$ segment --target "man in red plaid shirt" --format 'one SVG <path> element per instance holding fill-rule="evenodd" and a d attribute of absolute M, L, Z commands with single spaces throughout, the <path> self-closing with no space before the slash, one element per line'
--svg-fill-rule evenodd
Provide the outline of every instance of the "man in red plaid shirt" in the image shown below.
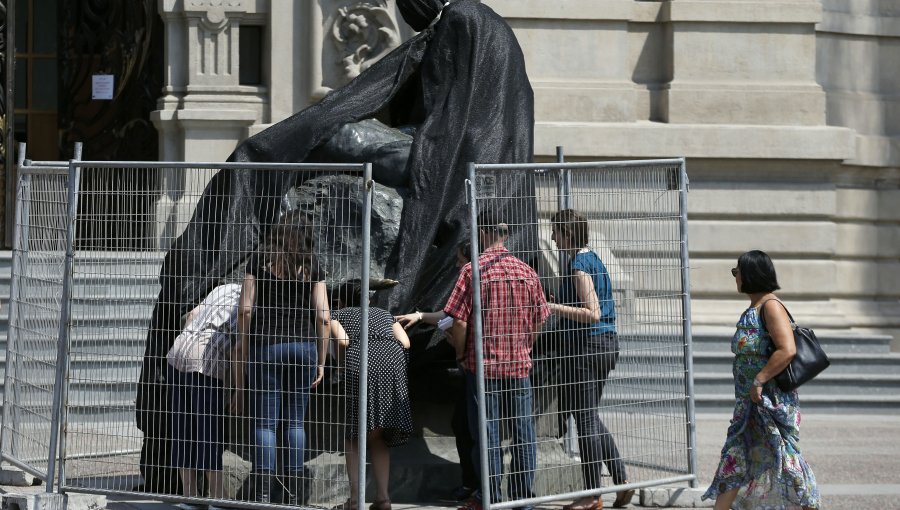
<path fill-rule="evenodd" d="M 478 260 L 481 282 L 483 358 L 484 362 L 486 425 L 488 436 L 488 463 L 490 471 L 491 502 L 500 501 L 502 469 L 501 427 L 511 432 L 511 458 L 507 492 L 508 498 L 514 500 L 534 498 L 533 484 L 536 461 L 536 442 L 533 418 L 533 398 L 529 375 L 532 364 L 530 355 L 533 343 L 550 313 L 538 275 L 529 265 L 515 257 L 505 248 L 504 243 L 508 236 L 508 227 L 491 211 L 482 211 L 478 218 L 479 238 L 483 251 Z M 463 267 L 450 298 L 443 311 L 457 321 L 456 328 L 466 327 L 466 342 L 460 361 L 465 369 L 469 425 L 476 442 L 472 458 L 480 459 L 477 404 L 475 338 L 470 316 L 473 308 L 472 268 L 470 263 Z M 482 495 L 476 494 L 463 508 L 469 510 L 480 510 Z M 481 464 L 476 461 L 476 469 L 480 471 Z"/>

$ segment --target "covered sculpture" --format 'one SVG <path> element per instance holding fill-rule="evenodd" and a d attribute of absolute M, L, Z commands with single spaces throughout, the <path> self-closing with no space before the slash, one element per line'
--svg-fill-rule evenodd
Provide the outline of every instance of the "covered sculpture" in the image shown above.
<path fill-rule="evenodd" d="M 228 160 L 232 162 L 314 162 L 322 147 L 345 125 L 374 117 L 390 127 L 407 127 L 412 136 L 405 168 L 390 178 L 405 180 L 405 196 L 399 235 L 383 275 L 401 282 L 380 305 L 396 312 L 441 307 L 458 273 L 454 265 L 456 244 L 469 233 L 465 183 L 467 163 L 530 163 L 533 151 L 533 95 L 526 72 L 522 52 L 510 27 L 500 16 L 477 0 L 396 0 L 404 20 L 419 33 L 360 74 L 356 79 L 312 106 L 242 142 Z M 161 289 L 150 328 L 138 396 L 138 424 L 146 438 L 141 462 L 147 490 L 171 492 L 170 475 L 165 472 L 166 446 L 164 385 L 159 383 L 164 372 L 165 354 L 179 329 L 179 319 L 222 279 L 238 268 L 281 212 L 283 198 L 301 174 L 294 172 L 231 170 L 218 172 L 209 183 L 184 233 L 177 239 L 166 256 L 160 276 Z M 509 224 L 533 224 L 533 209 L 517 204 L 505 212 Z M 533 192 L 529 181 L 512 179 L 504 183 L 506 193 L 530 197 Z M 512 247 L 529 235 L 525 228 L 513 232 Z"/>

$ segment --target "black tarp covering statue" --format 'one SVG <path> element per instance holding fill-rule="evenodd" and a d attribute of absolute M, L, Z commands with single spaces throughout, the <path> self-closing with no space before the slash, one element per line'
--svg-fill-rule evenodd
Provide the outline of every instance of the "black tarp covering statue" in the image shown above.
<path fill-rule="evenodd" d="M 533 95 L 526 72 L 522 52 L 510 27 L 500 16 L 477 0 L 397 0 L 397 6 L 406 22 L 419 33 L 367 69 L 349 84 L 330 93 L 320 102 L 244 141 L 228 159 L 232 162 L 323 162 L 322 149 L 343 126 L 373 118 L 412 135 L 408 158 L 400 173 L 374 175 L 393 182 L 404 181 L 407 190 L 397 239 L 384 275 L 401 282 L 380 305 L 397 312 L 440 307 L 449 294 L 458 272 L 454 265 L 456 244 L 469 233 L 465 183 L 467 163 L 530 163 L 533 152 Z M 138 393 L 137 422 L 145 437 L 141 461 L 146 491 L 174 492 L 177 476 L 163 467 L 168 465 L 165 413 L 165 385 L 161 384 L 166 354 L 180 327 L 180 317 L 198 303 L 221 279 L 239 267 L 278 216 L 284 194 L 297 183 L 298 173 L 243 170 L 220 171 L 209 183 L 188 225 L 167 254 L 160 275 L 161 290 L 152 318 Z M 516 206 L 507 211 L 509 223 L 532 223 L 533 210 Z M 531 197 L 531 184 L 512 180 L 505 191 Z"/>

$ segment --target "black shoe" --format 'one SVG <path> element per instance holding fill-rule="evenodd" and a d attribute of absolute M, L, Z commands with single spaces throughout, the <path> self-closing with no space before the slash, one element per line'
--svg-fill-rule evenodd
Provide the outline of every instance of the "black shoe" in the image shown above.
<path fill-rule="evenodd" d="M 476 489 L 468 487 L 464 485 L 460 485 L 452 490 L 450 494 L 450 497 L 452 500 L 460 502 L 470 498 Z"/>
<path fill-rule="evenodd" d="M 253 474 L 254 480 L 254 498 L 256 502 L 265 503 L 270 503 L 271 501 L 272 482 L 274 477 L 271 472 L 262 472 Z"/>

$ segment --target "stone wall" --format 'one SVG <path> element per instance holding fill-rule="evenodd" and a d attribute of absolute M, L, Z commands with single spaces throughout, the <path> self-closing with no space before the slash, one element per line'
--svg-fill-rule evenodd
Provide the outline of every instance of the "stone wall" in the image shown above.
<path fill-rule="evenodd" d="M 689 197 L 693 321 L 697 327 L 733 324 L 746 302 L 735 290 L 729 271 L 739 254 L 754 247 L 770 252 L 775 259 L 784 293 L 797 317 L 817 327 L 900 334 L 900 95 L 900 73 L 900 7 L 895 0 L 559 0 L 484 0 L 511 23 L 522 45 L 536 98 L 536 157 L 553 160 L 556 145 L 562 145 L 569 160 L 672 157 L 687 156 L 692 191 Z M 168 83 L 158 114 L 163 159 L 223 159 L 238 141 L 308 105 L 348 79 L 409 34 L 390 0 L 300 2 L 167 0 L 159 4 L 168 28 Z M 234 38 L 247 23 L 265 26 L 265 84 L 252 88 L 233 83 L 231 76 L 197 76 L 202 41 L 228 33 Z M 229 65 L 241 65 L 226 55 Z"/>

